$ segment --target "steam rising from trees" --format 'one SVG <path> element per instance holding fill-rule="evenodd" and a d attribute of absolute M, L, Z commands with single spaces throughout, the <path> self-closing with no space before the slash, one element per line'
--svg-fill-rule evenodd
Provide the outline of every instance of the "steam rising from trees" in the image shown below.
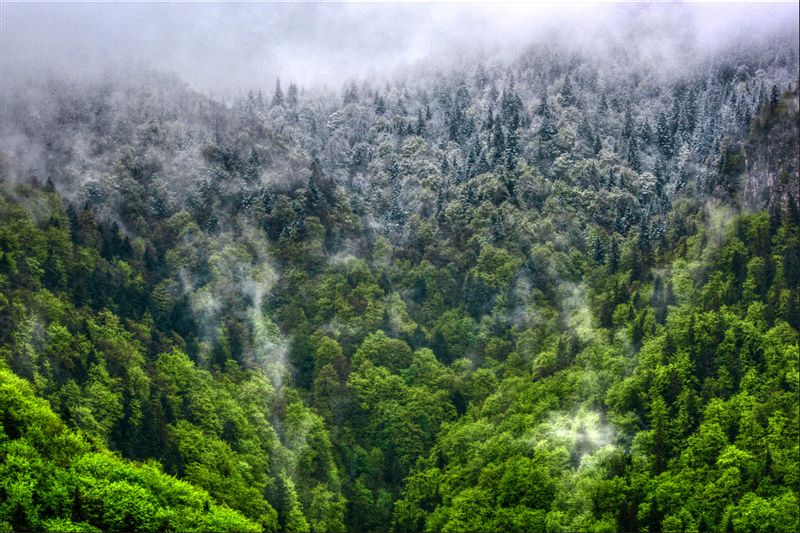
<path fill-rule="evenodd" d="M 165 471 L 208 491 L 193 498 L 198 512 L 214 513 L 209 497 L 232 508 L 229 526 L 198 529 L 276 531 L 610 531 L 797 530 L 797 352 L 800 228 L 797 145 L 798 5 L 615 5 L 87 4 L 2 4 L 0 145 L 0 411 L 7 412 L 0 430 L 0 494 L 0 530 L 118 529 L 114 517 L 128 505 L 81 505 L 82 489 L 16 458 L 29 417 L 5 391 L 6 365 L 52 406 L 51 419 L 60 419 L 127 458 L 159 461 Z M 156 524 L 140 514 L 144 530 L 191 530 L 177 515 Z M 64 521 L 45 521 L 57 509 Z"/>

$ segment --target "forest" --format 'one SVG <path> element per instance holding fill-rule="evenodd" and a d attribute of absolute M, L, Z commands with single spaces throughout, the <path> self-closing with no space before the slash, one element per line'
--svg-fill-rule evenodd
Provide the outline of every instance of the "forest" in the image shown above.
<path fill-rule="evenodd" d="M 787 532 L 800 530 L 800 165 L 798 159 L 798 43 L 795 33 L 778 34 L 688 58 L 679 69 L 658 69 L 632 48 L 606 54 L 577 47 L 535 45 L 510 58 L 428 70 L 379 82 L 358 79 L 333 89 L 305 87 L 284 78 L 225 100 L 192 88 L 177 76 L 148 68 L 98 79 L 63 76 L 3 88 L 0 157 L 0 531 L 530 532 L 692 531 Z"/>

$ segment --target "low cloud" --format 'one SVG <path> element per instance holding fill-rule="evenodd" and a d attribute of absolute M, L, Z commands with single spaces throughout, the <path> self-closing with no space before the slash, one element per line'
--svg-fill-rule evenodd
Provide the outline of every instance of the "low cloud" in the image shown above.
<path fill-rule="evenodd" d="M 565 45 L 600 51 L 607 49 L 632 51 L 662 69 L 678 66 L 687 54 L 742 40 L 758 39 L 780 26 L 797 33 L 798 4 L 601 4 L 595 3 L 549 4 L 433 4 L 233 3 L 5 3 L 0 4 L 2 12 L 2 73 L 5 80 L 21 75 L 38 76 L 51 69 L 81 77 L 97 75 L 112 67 L 126 72 L 143 63 L 178 75 L 195 88 L 219 95 L 230 95 L 249 88 L 271 88 L 277 76 L 308 86 L 337 86 L 347 79 L 383 78 L 423 64 L 434 69 L 517 54 L 528 45 Z"/>

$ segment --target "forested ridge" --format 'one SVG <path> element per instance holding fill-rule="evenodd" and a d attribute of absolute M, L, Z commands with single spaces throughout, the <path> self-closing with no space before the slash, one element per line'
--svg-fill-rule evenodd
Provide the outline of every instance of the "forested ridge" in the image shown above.
<path fill-rule="evenodd" d="M 145 69 L 92 81 L 61 77 L 8 89 L 2 101 L 0 188 L 0 531 L 140 531 L 796 531 L 800 529 L 800 185 L 798 157 L 798 50 L 795 36 L 779 36 L 686 59 L 680 70 L 661 69 L 622 47 L 613 54 L 536 45 L 513 60 L 484 62 L 372 82 L 350 82 L 336 93 L 284 82 L 225 101 L 194 91 L 175 77 Z"/>

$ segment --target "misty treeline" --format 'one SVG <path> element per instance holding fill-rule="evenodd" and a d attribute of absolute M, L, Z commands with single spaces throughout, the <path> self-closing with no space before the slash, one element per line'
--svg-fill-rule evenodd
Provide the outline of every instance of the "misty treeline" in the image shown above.
<path fill-rule="evenodd" d="M 0 529 L 66 531 L 132 530 L 341 531 L 797 531 L 800 488 L 799 416 L 800 230 L 798 163 L 798 54 L 793 34 L 686 59 L 679 70 L 662 70 L 632 44 L 605 56 L 560 45 L 535 47 L 512 61 L 494 61 L 378 82 L 348 82 L 340 92 L 305 89 L 285 80 L 224 102 L 193 91 L 174 77 L 153 72 L 86 80 L 76 76 L 7 86 L 3 100 L 0 213 Z"/>

